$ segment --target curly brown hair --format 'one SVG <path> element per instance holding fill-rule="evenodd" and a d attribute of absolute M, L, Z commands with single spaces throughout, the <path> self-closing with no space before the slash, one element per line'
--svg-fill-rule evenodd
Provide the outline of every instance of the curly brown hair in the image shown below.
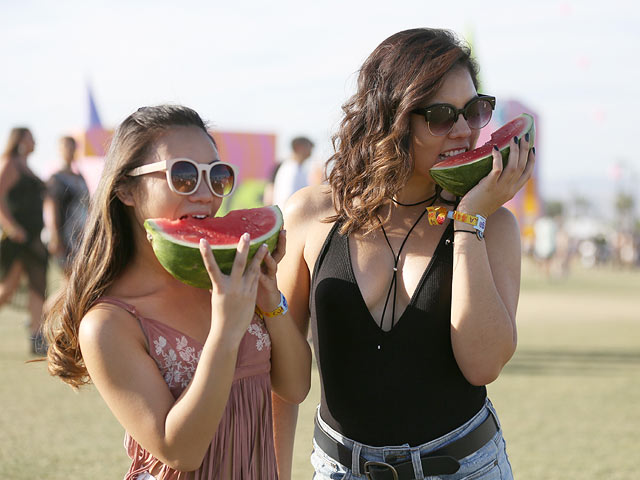
<path fill-rule="evenodd" d="M 46 316 L 43 329 L 49 343 L 47 359 L 49 373 L 60 378 L 74 388 L 90 382 L 90 378 L 83 361 L 78 340 L 78 331 L 81 320 L 99 297 L 103 296 L 134 256 L 133 227 L 127 209 L 118 197 L 118 193 L 135 184 L 137 178 L 126 176 L 131 169 L 143 164 L 155 140 L 172 127 L 181 126 L 194 126 L 207 132 L 206 124 L 194 110 L 180 105 L 160 105 L 141 108 L 126 118 L 117 129 L 105 160 L 105 164 L 96 193 L 91 199 L 89 215 L 82 234 L 82 241 L 72 263 L 69 281 L 65 289 L 56 299 L 55 303 Z"/>
<path fill-rule="evenodd" d="M 420 28 L 399 32 L 384 40 L 369 56 L 359 71 L 356 93 L 342 107 L 344 114 L 338 132 L 331 138 L 335 152 L 326 163 L 331 170 L 329 178 L 336 215 L 329 217 L 326 221 L 342 221 L 341 233 L 346 234 L 363 229 L 366 234 L 378 226 L 377 213 L 406 183 L 414 170 L 410 151 L 410 116 L 413 109 L 425 106 L 442 85 L 445 75 L 456 67 L 467 68 L 474 84 L 478 88 L 478 67 L 471 55 L 470 48 L 463 44 L 453 32 L 447 30 Z"/>

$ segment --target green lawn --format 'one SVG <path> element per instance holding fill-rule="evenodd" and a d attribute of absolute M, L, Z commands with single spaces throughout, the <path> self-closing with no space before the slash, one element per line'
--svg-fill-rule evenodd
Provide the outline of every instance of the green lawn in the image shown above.
<path fill-rule="evenodd" d="M 489 386 L 489 394 L 500 415 L 515 476 L 518 480 L 587 479 L 635 479 L 640 462 L 635 459 L 640 437 L 640 272 L 618 272 L 608 269 L 574 270 L 568 279 L 550 281 L 541 276 L 531 264 L 524 263 L 522 293 L 518 312 L 519 346 L 516 354 L 497 381 Z M 76 394 L 61 382 L 48 376 L 44 364 L 24 364 L 28 358 L 25 326 L 26 312 L 11 306 L 0 310 L 0 369 L 3 373 L 0 385 L 0 478 L 13 480 L 89 478 L 94 479 L 122 479 L 129 461 L 122 446 L 123 432 L 92 386 Z M 313 414 L 319 398 L 319 388 L 315 374 L 312 391 L 301 407 L 295 453 L 294 478 L 312 478 L 309 462 Z"/>

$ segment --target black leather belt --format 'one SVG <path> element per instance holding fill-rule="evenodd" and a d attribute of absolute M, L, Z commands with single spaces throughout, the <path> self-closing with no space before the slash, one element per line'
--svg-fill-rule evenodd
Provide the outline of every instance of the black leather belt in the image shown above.
<path fill-rule="evenodd" d="M 425 476 L 452 474 L 458 471 L 460 467 L 459 461 L 479 449 L 492 439 L 499 429 L 494 417 L 490 412 L 486 419 L 476 428 L 463 437 L 456 440 L 444 446 L 421 457 L 422 469 Z M 370 480 L 411 480 L 415 478 L 412 460 L 394 464 L 374 461 L 369 461 L 359 456 L 360 472 Z M 318 446 L 330 457 L 341 464 L 351 468 L 352 462 L 352 449 L 336 441 L 321 429 L 316 416 L 315 424 L 314 439 Z"/>

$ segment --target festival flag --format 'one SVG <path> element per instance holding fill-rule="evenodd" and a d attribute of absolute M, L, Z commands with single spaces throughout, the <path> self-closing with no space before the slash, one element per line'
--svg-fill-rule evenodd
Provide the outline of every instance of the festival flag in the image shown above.
<path fill-rule="evenodd" d="M 88 103 L 88 126 L 83 136 L 83 153 L 85 157 L 105 157 L 113 132 L 113 131 L 103 128 L 91 87 L 87 85 Z"/>

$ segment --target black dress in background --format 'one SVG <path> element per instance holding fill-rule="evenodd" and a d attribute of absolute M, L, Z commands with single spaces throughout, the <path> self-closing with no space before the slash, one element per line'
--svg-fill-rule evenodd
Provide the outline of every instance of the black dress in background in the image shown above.
<path fill-rule="evenodd" d="M 7 275 L 15 261 L 20 261 L 29 280 L 29 288 L 43 297 L 45 297 L 48 252 L 41 239 L 41 233 L 44 226 L 43 217 L 43 204 L 45 189 L 45 184 L 38 177 L 27 171 L 19 170 L 19 177 L 16 183 L 12 186 L 7 195 L 7 206 L 13 218 L 26 232 L 26 240 L 23 244 L 15 242 L 3 235 L 0 241 L 0 280 Z"/>

